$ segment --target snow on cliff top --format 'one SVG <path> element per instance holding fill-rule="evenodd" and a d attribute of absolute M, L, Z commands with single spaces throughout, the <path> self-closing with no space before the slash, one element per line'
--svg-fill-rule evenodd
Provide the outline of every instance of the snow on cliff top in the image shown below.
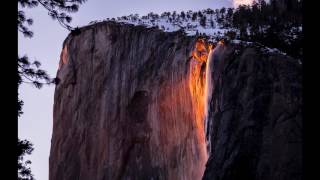
<path fill-rule="evenodd" d="M 231 31 L 237 32 L 237 30 L 230 28 L 226 28 L 225 23 L 218 20 L 219 16 L 214 10 L 208 9 L 207 10 L 197 11 L 198 12 L 189 11 L 181 13 L 171 12 L 165 12 L 160 15 L 153 13 L 149 13 L 148 15 L 140 17 L 138 14 L 109 19 L 108 18 L 104 20 L 111 21 L 115 21 L 121 23 L 137 25 L 141 25 L 147 27 L 147 28 L 156 27 L 165 32 L 173 32 L 181 30 L 185 31 L 187 35 L 192 36 L 197 34 L 202 35 L 206 35 L 210 37 L 214 42 L 214 37 L 222 37 L 227 31 Z M 89 23 L 92 24 L 100 21 L 93 21 Z"/>
<path fill-rule="evenodd" d="M 192 11 L 190 10 L 186 12 L 165 12 L 160 15 L 154 13 L 150 13 L 145 16 L 141 16 L 141 17 L 137 14 L 132 14 L 128 16 L 124 16 L 116 18 L 108 18 L 102 21 L 114 21 L 120 23 L 145 26 L 146 28 L 150 28 L 155 27 L 165 32 L 173 32 L 177 31 L 182 30 L 189 36 L 200 35 L 205 35 L 209 37 L 209 41 L 215 42 L 219 39 L 227 37 L 225 33 L 232 32 L 236 38 L 232 42 L 236 44 L 240 43 L 251 44 L 251 42 L 246 42 L 238 40 L 240 34 L 239 30 L 231 27 L 230 19 L 228 23 L 227 13 L 224 14 L 224 16 L 219 13 L 219 10 L 206 9 L 201 11 Z M 272 53 L 279 53 L 283 55 L 287 54 L 275 48 L 264 47 L 263 49 L 267 52 Z M 302 31 L 302 27 L 297 29 L 293 28 L 291 33 L 286 36 L 295 36 L 294 31 Z M 101 21 L 93 21 L 88 24 L 93 24 Z M 247 29 L 249 35 L 251 30 Z"/>

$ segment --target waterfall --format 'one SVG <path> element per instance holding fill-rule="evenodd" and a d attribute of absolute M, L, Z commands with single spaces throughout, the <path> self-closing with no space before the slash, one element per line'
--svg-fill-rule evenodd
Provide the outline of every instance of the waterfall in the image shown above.
<path fill-rule="evenodd" d="M 208 113 L 210 109 L 209 103 L 210 103 L 212 92 L 211 67 L 211 63 L 213 55 L 214 48 L 213 50 L 212 48 L 209 53 L 206 66 L 206 77 L 205 90 L 204 95 L 205 101 L 204 99 L 205 106 L 204 104 L 205 110 L 205 134 L 207 134 L 208 128 Z M 211 141 L 207 140 L 207 150 L 208 156 L 210 153 L 210 148 L 209 143 Z"/>
<path fill-rule="evenodd" d="M 210 107 L 210 103 L 212 96 L 213 85 L 212 82 L 212 74 L 214 67 L 215 66 L 216 66 L 218 59 L 217 54 L 223 46 L 223 42 L 219 41 L 221 42 L 218 42 L 217 46 L 211 50 L 210 50 L 207 61 L 206 70 L 206 79 L 204 96 L 205 100 L 204 99 L 205 106 L 204 104 L 205 110 L 205 133 L 207 136 L 208 132 L 208 126 L 209 120 L 208 122 Z M 206 140 L 207 146 L 207 151 L 208 155 L 210 155 L 211 149 L 210 142 L 211 144 L 210 136 L 208 136 Z"/>

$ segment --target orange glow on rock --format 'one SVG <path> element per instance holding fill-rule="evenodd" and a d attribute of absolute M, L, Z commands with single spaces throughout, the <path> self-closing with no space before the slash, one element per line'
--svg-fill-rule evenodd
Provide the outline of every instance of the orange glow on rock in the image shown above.
<path fill-rule="evenodd" d="M 207 146 L 205 136 L 205 125 L 207 110 L 207 106 L 209 94 L 207 94 L 212 92 L 208 90 L 208 84 L 207 78 L 208 78 L 207 74 L 209 70 L 208 66 L 209 64 L 209 56 L 213 51 L 216 46 L 214 44 L 207 42 L 203 39 L 197 39 L 196 43 L 192 52 L 191 51 L 192 59 L 190 65 L 189 85 L 190 93 L 192 97 L 192 105 L 195 116 L 195 128 L 197 132 L 197 138 L 200 145 L 201 143 L 201 153 L 203 162 L 203 168 L 205 168 L 205 164 L 208 158 Z M 225 41 L 221 40 L 217 44 L 223 45 Z M 199 170 L 204 172 L 204 169 Z"/>
<path fill-rule="evenodd" d="M 220 45 L 224 45 L 225 44 L 224 40 L 221 40 L 217 43 Z"/>
<path fill-rule="evenodd" d="M 66 64 L 67 64 L 68 60 L 68 56 L 67 55 L 68 51 L 67 46 L 64 46 L 64 47 L 60 55 L 60 58 L 58 70 L 60 70 L 63 65 Z"/>
<path fill-rule="evenodd" d="M 205 143 L 204 125 L 205 121 L 205 113 L 206 115 L 205 109 L 207 100 L 206 87 L 207 89 L 206 80 L 207 68 L 203 68 L 207 66 L 209 53 L 215 48 L 215 45 L 211 43 L 207 42 L 203 39 L 199 38 L 196 42 L 194 49 L 191 53 L 192 57 L 194 61 L 193 61 L 190 66 L 190 70 L 189 89 L 190 87 L 192 97 L 194 110 L 196 115 L 196 126 L 198 130 L 199 128 L 199 140 L 201 143 Z M 223 43 L 223 41 L 219 41 L 218 43 Z"/>
<path fill-rule="evenodd" d="M 199 62 L 206 62 L 208 58 L 208 55 L 210 51 L 213 47 L 213 45 L 208 43 L 206 43 L 204 39 L 198 39 L 195 45 L 195 49 L 192 52 L 192 56 Z"/>
<path fill-rule="evenodd" d="M 203 172 L 205 168 L 205 164 L 208 158 L 205 135 L 205 125 L 207 96 L 206 91 L 207 86 L 206 83 L 206 74 L 207 69 L 206 67 L 208 63 L 208 58 L 210 51 L 215 47 L 212 43 L 207 42 L 203 39 L 198 39 L 195 44 L 193 51 L 191 52 L 192 58 L 190 65 L 189 86 L 192 102 L 193 111 L 195 115 L 194 120 L 195 118 L 195 127 L 197 134 L 198 143 L 201 144 L 201 152 L 203 169 L 198 170 Z"/>

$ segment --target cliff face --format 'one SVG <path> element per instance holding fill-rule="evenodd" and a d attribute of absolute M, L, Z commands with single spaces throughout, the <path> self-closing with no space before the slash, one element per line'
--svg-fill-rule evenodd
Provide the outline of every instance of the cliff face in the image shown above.
<path fill-rule="evenodd" d="M 302 162 L 301 65 L 295 60 L 279 54 L 266 54 L 255 47 L 243 47 L 230 44 L 218 43 L 217 47 L 209 53 L 211 46 L 192 37 L 188 37 L 179 32 L 169 33 L 137 26 L 125 25 L 109 22 L 103 22 L 80 29 L 80 34 L 69 35 L 64 43 L 57 75 L 59 82 L 56 87 L 54 101 L 54 117 L 52 141 L 49 164 L 49 180 L 99 180 L 132 179 L 197 180 L 201 179 L 226 180 L 242 179 L 251 180 L 268 180 L 301 179 Z M 206 143 L 208 143 L 209 159 L 207 152 Z"/>
<path fill-rule="evenodd" d="M 214 49 L 212 61 L 214 61 L 210 63 L 212 84 L 212 93 L 209 106 L 207 138 L 210 142 L 210 155 L 203 179 L 226 180 L 242 179 L 251 180 L 282 180 L 286 179 L 297 180 L 302 179 L 302 88 L 302 71 L 301 66 L 296 60 L 277 54 L 265 54 L 255 47 L 237 48 L 231 46 L 221 46 Z"/>
<path fill-rule="evenodd" d="M 52 142 L 50 156 L 50 165 L 49 180 L 65 180 L 150 179 L 201 179 L 207 158 L 204 130 L 204 96 L 204 62 L 199 62 L 191 56 L 197 39 L 190 37 L 186 37 L 180 33 L 165 33 L 158 30 L 119 24 L 108 22 L 82 28 L 79 35 L 71 35 L 65 40 L 57 74 L 59 81 L 55 91 L 54 104 L 54 116 Z"/>

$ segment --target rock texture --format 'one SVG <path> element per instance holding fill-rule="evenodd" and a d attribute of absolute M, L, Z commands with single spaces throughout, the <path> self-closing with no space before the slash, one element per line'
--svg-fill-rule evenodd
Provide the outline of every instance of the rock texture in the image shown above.
<path fill-rule="evenodd" d="M 239 179 L 252 180 L 302 180 L 302 174 L 302 94 L 302 72 L 301 65 L 295 60 L 288 57 L 277 54 L 264 54 L 259 48 L 253 47 L 237 47 L 230 45 L 221 45 L 213 51 L 213 63 L 210 63 L 212 82 L 212 96 L 209 107 L 207 139 L 210 141 L 210 153 L 203 180 L 235 180 Z"/>
<path fill-rule="evenodd" d="M 55 89 L 53 131 L 49 166 L 49 180 L 110 180 L 125 179 L 140 180 L 144 179 L 193 180 L 201 179 L 204 171 L 207 155 L 205 146 L 204 119 L 204 62 L 199 62 L 191 56 L 196 41 L 195 37 L 186 37 L 181 32 L 171 33 L 164 33 L 159 30 L 129 25 L 122 25 L 111 22 L 105 22 L 82 28 L 79 34 L 69 35 L 64 43 L 57 75 L 59 82 Z"/>
<path fill-rule="evenodd" d="M 145 179 L 170 180 L 236 180 L 240 179 L 251 180 L 302 180 L 302 126 L 301 65 L 295 60 L 284 55 L 265 53 L 255 45 L 240 46 L 220 42 L 211 53 L 207 52 L 212 46 L 198 40 L 194 37 L 187 37 L 181 32 L 170 33 L 138 26 L 120 24 L 113 22 L 104 22 L 81 28 L 79 33 L 73 33 L 68 36 L 63 45 L 57 77 L 59 81 L 55 89 L 53 130 L 49 166 L 49 180 L 118 180 L 122 179 L 141 180 Z M 205 138 L 208 143 L 208 157 Z M 211 57 L 210 63 L 206 58 Z"/>

